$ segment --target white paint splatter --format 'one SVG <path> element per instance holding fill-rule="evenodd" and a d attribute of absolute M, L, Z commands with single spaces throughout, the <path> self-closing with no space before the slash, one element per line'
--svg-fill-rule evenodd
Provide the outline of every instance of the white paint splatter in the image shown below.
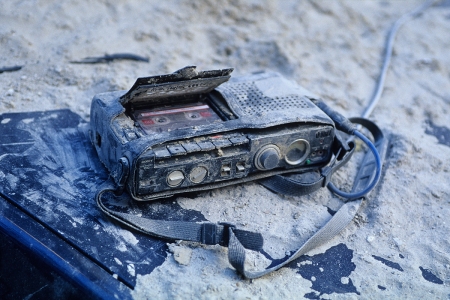
<path fill-rule="evenodd" d="M 118 250 L 122 252 L 126 252 L 127 251 L 127 247 L 126 247 L 125 243 L 121 242 L 120 243 L 117 247 Z"/>
<path fill-rule="evenodd" d="M 131 264 L 127 265 L 127 270 L 130 275 L 134 277 L 135 275 L 135 268 L 134 264 Z"/>

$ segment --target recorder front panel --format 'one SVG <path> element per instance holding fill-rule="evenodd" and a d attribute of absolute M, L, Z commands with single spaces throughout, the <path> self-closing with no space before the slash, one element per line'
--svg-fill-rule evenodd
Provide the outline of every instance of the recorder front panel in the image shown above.
<path fill-rule="evenodd" d="M 331 143 L 334 137 L 332 133 L 332 127 L 324 125 L 304 125 L 295 129 L 278 130 L 244 134 L 238 133 L 224 134 L 168 143 L 156 146 L 146 152 L 138 159 L 136 173 L 136 194 L 143 195 L 168 190 L 241 178 L 257 172 L 263 172 L 277 168 L 292 169 L 302 166 L 324 163 L 329 159 Z"/>

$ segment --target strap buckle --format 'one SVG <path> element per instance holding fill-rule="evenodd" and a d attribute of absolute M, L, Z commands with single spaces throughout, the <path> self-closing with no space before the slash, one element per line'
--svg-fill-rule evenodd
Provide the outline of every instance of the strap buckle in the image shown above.
<path fill-rule="evenodd" d="M 229 237 L 229 230 L 230 228 L 234 230 L 236 227 L 235 225 L 227 222 L 219 222 L 218 224 L 210 223 L 206 223 L 202 224 L 201 237 L 201 243 L 209 245 L 214 245 L 218 244 L 224 246 L 228 245 Z"/>
<path fill-rule="evenodd" d="M 236 227 L 237 226 L 229 222 L 219 222 L 218 225 L 220 225 L 224 226 L 224 230 L 227 229 L 232 228 L 230 229 L 235 229 Z"/>
<path fill-rule="evenodd" d="M 230 229 L 234 231 L 236 229 L 236 225 L 233 224 L 228 222 L 220 222 L 217 224 L 223 226 L 222 237 L 222 238 L 219 242 L 220 245 L 223 246 L 228 246 L 230 238 Z"/>

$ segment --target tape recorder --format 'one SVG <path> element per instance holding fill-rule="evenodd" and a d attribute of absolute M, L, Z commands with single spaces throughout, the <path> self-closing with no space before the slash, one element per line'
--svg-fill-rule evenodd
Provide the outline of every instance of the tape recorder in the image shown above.
<path fill-rule="evenodd" d="M 195 67 L 186 67 L 171 74 L 139 78 L 130 90 L 98 94 L 92 99 L 91 114 L 91 139 L 101 160 L 105 165 L 118 186 L 126 189 L 135 200 L 147 201 L 180 193 L 203 190 L 260 179 L 278 174 L 316 170 L 329 162 L 335 133 L 335 126 L 332 120 L 312 102 L 313 94 L 276 73 L 264 72 L 230 78 L 233 69 L 197 71 Z"/>

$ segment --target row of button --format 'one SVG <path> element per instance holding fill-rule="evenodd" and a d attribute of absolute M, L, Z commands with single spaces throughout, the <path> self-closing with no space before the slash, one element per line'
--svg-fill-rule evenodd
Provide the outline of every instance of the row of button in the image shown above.
<path fill-rule="evenodd" d="M 205 166 L 197 166 L 192 169 L 188 177 L 191 182 L 197 184 L 203 182 L 206 178 L 209 172 Z M 170 172 L 167 176 L 166 181 L 169 186 L 174 187 L 181 185 L 184 180 L 185 180 L 185 176 L 181 170 L 175 170 Z M 231 165 L 232 167 L 231 161 L 230 163 L 226 163 L 221 166 L 220 173 L 220 177 L 228 177 L 232 175 L 231 170 Z M 245 162 L 236 162 L 236 176 L 240 173 L 245 173 Z"/>
<path fill-rule="evenodd" d="M 204 151 L 210 151 L 215 149 L 219 149 L 227 147 L 240 145 L 248 143 L 250 141 L 244 136 L 236 136 L 238 137 L 226 138 L 222 138 L 212 139 L 208 141 L 194 142 L 188 142 L 180 144 L 170 145 L 165 147 L 157 148 L 153 150 L 155 154 L 156 159 L 168 158 L 174 156 L 185 155 L 189 153 Z"/>

